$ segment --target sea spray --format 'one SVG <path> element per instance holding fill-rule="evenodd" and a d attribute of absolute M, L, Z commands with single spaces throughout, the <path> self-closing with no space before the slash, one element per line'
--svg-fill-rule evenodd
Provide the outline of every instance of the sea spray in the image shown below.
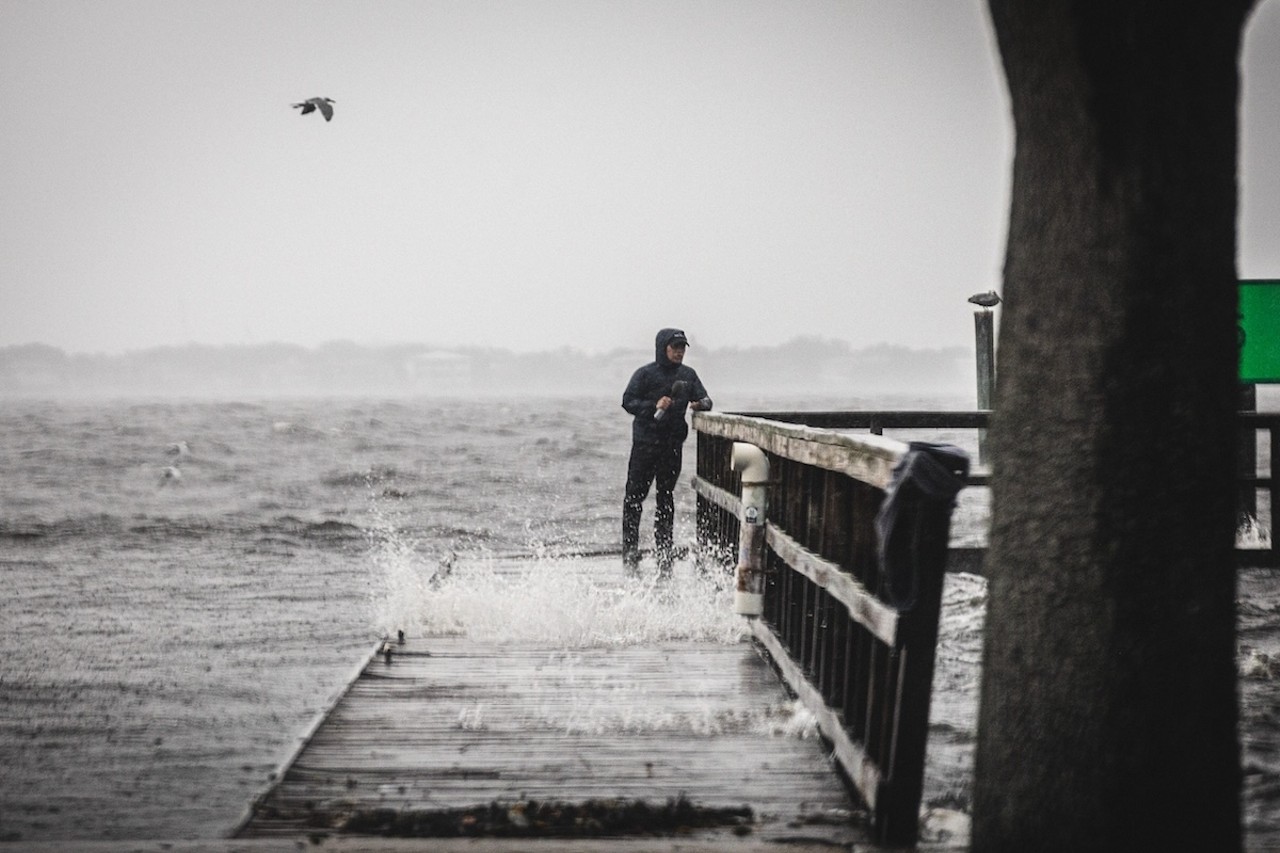
<path fill-rule="evenodd" d="M 394 506 L 374 502 L 370 557 L 375 589 L 373 611 L 383 635 L 394 636 L 399 629 L 414 637 L 465 637 L 479 642 L 510 642 L 522 649 L 536 648 L 546 659 L 529 678 L 556 681 L 555 701 L 527 706 L 514 723 L 520 730 L 599 735 L 688 732 L 707 737 L 746 732 L 799 739 L 817 737 L 816 717 L 780 691 L 778 701 L 760 707 L 728 709 L 713 695 L 680 709 L 650 705 L 644 681 L 605 676 L 582 659 L 587 650 L 680 641 L 740 643 L 747 635 L 747 621 L 733 613 L 733 577 L 726 571 L 702 571 L 687 561 L 679 561 L 672 576 L 628 575 L 617 558 L 556 556 L 541 548 L 522 556 L 498 555 L 480 549 L 438 556 L 399 527 Z M 484 730 L 491 725 L 485 706 L 472 703 L 458 706 L 455 725 L 461 730 Z"/>
<path fill-rule="evenodd" d="M 724 643 L 738 642 L 745 634 L 745 623 L 733 614 L 729 576 L 705 575 L 683 565 L 668 579 L 624 577 L 621 562 L 597 557 L 542 557 L 514 558 L 472 554 L 433 564 L 411 547 L 386 540 L 376 559 L 383 571 L 388 594 L 380 605 L 379 615 L 387 632 L 402 629 L 415 636 L 459 635 L 487 641 L 515 641 L 559 648 L 575 648 L 648 644 L 669 640 L 700 640 Z"/>
<path fill-rule="evenodd" d="M 375 626 L 384 636 L 392 636 L 416 618 L 411 609 L 421 597 L 424 589 L 435 577 L 439 563 L 425 553 L 417 539 L 403 532 L 396 509 L 388 503 L 374 499 L 371 494 L 370 505 L 371 524 L 368 530 L 370 571 L 369 595 Z"/>
<path fill-rule="evenodd" d="M 576 677 L 568 679 L 556 701 L 530 707 L 521 721 L 522 731 L 550 731 L 565 735 L 616 735 L 693 734 L 704 738 L 740 734 L 761 735 L 784 738 L 805 739 L 819 736 L 817 717 L 797 701 L 786 699 L 780 694 L 778 701 L 751 707 L 727 708 L 715 697 L 708 696 L 687 709 L 655 706 L 648 701 L 646 685 L 623 679 L 604 680 L 585 667 Z M 460 713 L 460 719 L 470 720 L 482 715 L 482 709 L 472 708 Z M 556 661 L 561 672 L 573 672 L 575 661 L 571 659 Z"/>
<path fill-rule="evenodd" d="M 1252 516 L 1245 516 L 1237 529 L 1236 542 L 1236 547 L 1243 549 L 1269 549 L 1271 545 L 1271 537 L 1269 529 Z"/>
<path fill-rule="evenodd" d="M 371 491 L 369 528 L 372 608 L 379 632 L 391 637 L 401 630 L 416 636 L 465 636 L 486 641 L 516 641 L 565 648 L 634 645 L 673 640 L 700 640 L 721 643 L 739 642 L 746 634 L 746 624 L 732 613 L 732 578 L 727 572 L 703 571 L 682 561 L 670 577 L 626 575 L 620 561 L 604 557 L 565 556 L 543 546 L 521 556 L 498 555 L 481 547 L 437 554 L 408 532 L 395 503 L 379 499 Z"/>

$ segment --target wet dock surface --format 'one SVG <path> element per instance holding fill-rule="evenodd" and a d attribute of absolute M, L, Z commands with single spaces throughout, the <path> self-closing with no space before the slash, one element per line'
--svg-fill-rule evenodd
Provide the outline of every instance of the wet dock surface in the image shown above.
<path fill-rule="evenodd" d="M 454 637 L 427 637 L 393 645 L 391 660 L 375 653 L 240 826 L 237 839 L 400 832 L 434 837 L 484 834 L 522 838 L 669 835 L 707 839 L 849 845 L 867 840 L 863 817 L 832 768 L 822 741 L 806 728 L 805 713 L 795 709 L 770 666 L 752 644 L 676 641 L 648 645 L 571 649 Z"/>

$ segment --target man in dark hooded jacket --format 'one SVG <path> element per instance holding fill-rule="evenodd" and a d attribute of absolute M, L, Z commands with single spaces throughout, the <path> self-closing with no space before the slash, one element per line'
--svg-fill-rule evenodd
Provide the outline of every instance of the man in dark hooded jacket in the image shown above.
<path fill-rule="evenodd" d="M 624 563 L 628 569 L 634 569 L 639 563 L 639 531 L 643 502 L 656 480 L 655 553 L 660 572 L 669 572 L 673 561 L 674 489 L 682 466 L 682 447 L 689 431 L 685 418 L 686 409 L 711 410 L 712 403 L 696 372 L 682 363 L 689 342 L 681 329 L 665 328 L 658 332 L 655 341 L 655 360 L 635 370 L 623 394 L 622 407 L 633 416 L 632 445 L 623 508 L 622 546 Z"/>

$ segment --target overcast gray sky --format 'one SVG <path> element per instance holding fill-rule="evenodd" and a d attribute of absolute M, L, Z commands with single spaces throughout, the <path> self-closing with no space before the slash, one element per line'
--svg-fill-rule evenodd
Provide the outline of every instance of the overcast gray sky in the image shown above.
<path fill-rule="evenodd" d="M 0 21 L 0 345 L 41 342 L 77 352 L 116 352 L 160 345 L 324 342 L 482 344 L 529 352 L 569 344 L 590 352 L 649 344 L 660 325 L 684 326 L 697 347 L 780 343 L 802 334 L 914 346 L 972 345 L 969 294 L 1000 285 L 1013 133 L 997 53 L 983 0 L 868 0 L 772 2 L 749 0 L 414 0 L 407 2 L 107 0 L 2 0 Z M 1244 56 L 1241 276 L 1280 277 L 1280 0 L 1263 0 L 1249 28 Z M 337 101 L 332 123 L 289 107 L 317 94 Z"/>

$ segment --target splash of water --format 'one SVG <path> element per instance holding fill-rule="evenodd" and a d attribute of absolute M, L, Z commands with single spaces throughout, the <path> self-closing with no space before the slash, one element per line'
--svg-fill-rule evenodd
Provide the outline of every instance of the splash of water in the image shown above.
<path fill-rule="evenodd" d="M 372 522 L 367 534 L 370 542 L 369 558 L 371 562 L 369 595 L 372 613 L 377 627 L 384 636 L 392 636 L 397 629 L 409 623 L 413 616 L 411 609 L 413 602 L 423 595 L 436 574 L 438 566 L 417 540 L 403 533 L 396 511 L 389 505 L 374 499 L 371 494 L 370 507 Z"/>
<path fill-rule="evenodd" d="M 733 613 L 732 576 L 719 571 L 703 572 L 682 560 L 671 577 L 625 575 L 619 558 L 558 556 L 541 549 L 519 558 L 504 557 L 479 549 L 463 554 L 439 554 L 404 533 L 391 507 L 375 502 L 371 510 L 372 609 L 380 631 L 389 636 L 401 629 L 414 636 L 459 635 L 487 641 L 520 641 L 566 648 L 635 645 L 674 640 L 698 640 L 725 643 L 739 642 L 747 633 L 742 619 Z"/>
<path fill-rule="evenodd" d="M 645 699 L 646 687 L 637 683 L 616 682 L 607 684 L 591 683 L 589 678 L 584 678 L 584 683 L 569 685 L 567 692 L 571 701 L 529 709 L 523 726 L 530 730 L 550 730 L 567 734 L 609 735 L 618 733 L 631 734 L 691 733 L 704 737 L 742 733 L 794 739 L 816 738 L 819 732 L 817 718 L 797 700 L 783 700 L 766 705 L 728 709 L 720 702 L 709 699 L 695 707 L 680 709 L 655 707 Z M 460 713 L 460 722 L 482 713 L 482 709 L 474 708 Z"/>
<path fill-rule="evenodd" d="M 385 636 L 400 630 L 413 637 L 460 636 L 482 642 L 507 642 L 539 649 L 563 684 L 552 701 L 521 708 L 513 720 L 511 708 L 493 709 L 481 704 L 459 705 L 453 724 L 462 731 L 480 731 L 495 726 L 573 734 L 691 732 L 704 737 L 746 732 L 801 740 L 817 736 L 817 719 L 802 704 L 779 695 L 778 701 L 751 708 L 728 708 L 712 694 L 679 708 L 653 705 L 645 682 L 604 674 L 582 660 L 585 650 L 686 640 L 729 644 L 739 642 L 748 634 L 745 621 L 733 612 L 733 577 L 725 572 L 703 572 L 688 561 L 680 561 L 671 577 L 625 574 L 619 557 L 570 557 L 539 549 L 517 558 L 477 551 L 440 554 L 404 533 L 391 509 L 375 507 L 370 553 L 375 582 L 372 610 Z"/>
<path fill-rule="evenodd" d="M 379 612 L 390 631 L 392 622 L 414 635 L 462 635 L 481 640 L 513 640 L 570 648 L 642 644 L 673 640 L 700 640 L 735 643 L 744 635 L 743 621 L 732 613 L 732 592 L 728 577 L 701 574 L 684 565 L 669 579 L 624 576 L 620 560 L 565 557 L 535 557 L 513 560 L 491 556 L 469 557 L 425 567 L 414 551 L 392 541 L 380 557 L 387 571 L 388 593 Z"/>
<path fill-rule="evenodd" d="M 1270 548 L 1271 544 L 1270 530 L 1258 522 L 1254 517 L 1245 516 L 1237 530 L 1236 541 L 1236 547 L 1244 549 L 1265 549 Z"/>

